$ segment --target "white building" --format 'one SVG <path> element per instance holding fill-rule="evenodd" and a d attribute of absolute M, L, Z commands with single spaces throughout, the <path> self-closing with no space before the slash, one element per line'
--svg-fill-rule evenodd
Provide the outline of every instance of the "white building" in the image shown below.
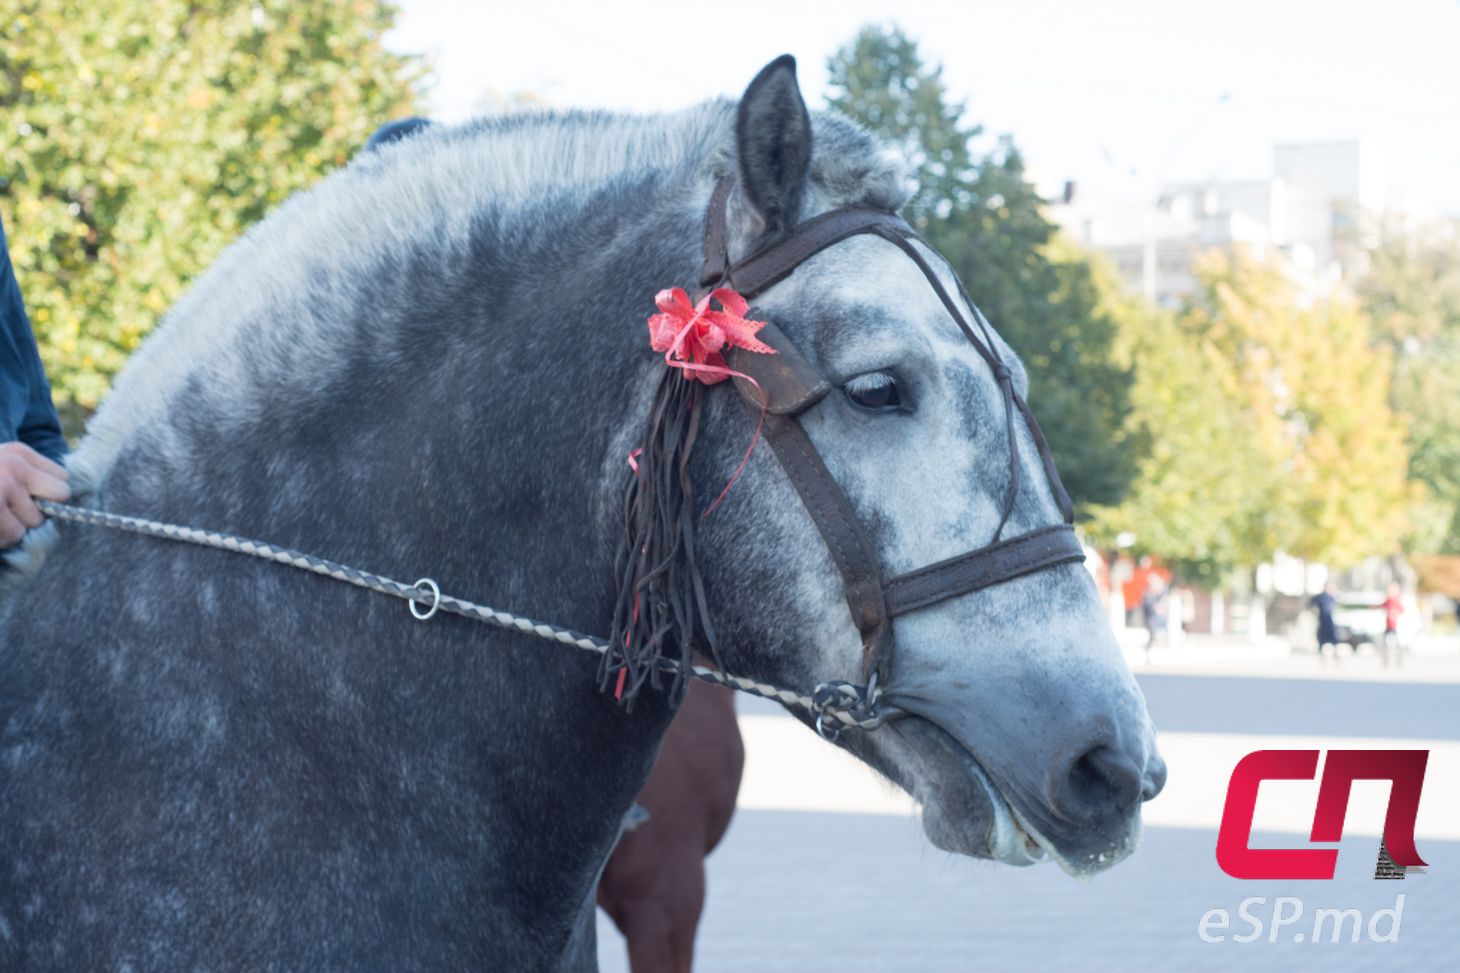
<path fill-rule="evenodd" d="M 1272 176 L 1257 180 L 1174 183 L 1162 186 L 1153 206 L 1068 194 L 1070 200 L 1051 206 L 1051 217 L 1082 245 L 1104 252 L 1131 286 L 1166 307 L 1178 304 L 1194 290 L 1193 260 L 1204 249 L 1242 247 L 1261 260 L 1276 262 L 1307 300 L 1329 293 L 1336 284 L 1356 278 L 1364 271 L 1364 255 L 1387 203 L 1384 159 L 1371 144 L 1358 140 L 1276 146 Z"/>

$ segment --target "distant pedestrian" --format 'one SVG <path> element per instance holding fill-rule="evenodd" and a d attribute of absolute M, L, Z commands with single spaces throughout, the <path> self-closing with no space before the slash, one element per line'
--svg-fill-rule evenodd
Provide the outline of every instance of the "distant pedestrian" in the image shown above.
<path fill-rule="evenodd" d="M 1403 646 L 1399 637 L 1399 623 L 1405 610 L 1401 598 L 1401 588 L 1397 582 L 1389 582 L 1386 591 L 1386 599 L 1378 606 L 1385 611 L 1385 628 L 1382 647 L 1384 667 L 1391 665 L 1391 656 L 1396 667 L 1402 666 Z"/>
<path fill-rule="evenodd" d="M 1334 614 L 1337 604 L 1333 583 L 1325 583 L 1324 590 L 1312 598 L 1311 604 L 1317 613 L 1318 618 L 1317 631 L 1318 649 L 1320 661 L 1325 661 L 1327 649 L 1332 648 L 1334 661 L 1338 662 L 1338 650 L 1339 640 Z"/>
<path fill-rule="evenodd" d="M 1164 579 L 1155 574 L 1151 574 L 1148 579 L 1141 603 L 1148 639 L 1145 647 L 1146 659 L 1149 663 L 1151 650 L 1158 639 L 1164 637 L 1167 630 L 1167 619 L 1169 600 L 1169 594 Z"/>

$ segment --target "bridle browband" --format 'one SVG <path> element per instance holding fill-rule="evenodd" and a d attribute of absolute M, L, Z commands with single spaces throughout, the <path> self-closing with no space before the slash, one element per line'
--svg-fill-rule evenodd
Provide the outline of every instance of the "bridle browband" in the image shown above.
<path fill-rule="evenodd" d="M 960 297 L 974 311 L 977 332 L 969 323 L 918 245 L 927 247 L 911 226 L 893 212 L 869 207 L 845 207 L 817 216 L 732 265 L 728 253 L 727 212 L 735 180 L 727 176 L 715 186 L 706 216 L 700 293 L 725 285 L 750 301 L 791 274 L 810 257 L 855 235 L 872 234 L 897 246 L 918 266 L 950 316 L 994 373 L 1002 392 L 1010 454 L 1010 478 L 1001 518 L 990 543 L 969 552 L 884 580 L 875 549 L 850 500 L 826 466 L 798 418 L 831 392 L 833 386 L 772 321 L 757 336 L 779 353 L 770 356 L 734 348 L 729 357 L 729 366 L 753 379 L 755 384 L 737 378 L 735 384 L 749 407 L 757 413 L 764 407 L 765 436 L 821 535 L 842 578 L 845 599 L 863 642 L 862 676 L 867 698 L 878 681 L 885 687 L 890 677 L 891 620 L 900 615 L 1059 565 L 1082 562 L 1086 557 L 1073 529 L 1073 509 L 1054 464 L 1049 445 L 1027 404 L 1014 388 L 1010 371 L 1001 359 L 989 326 L 955 277 Z M 1021 485 L 1019 448 L 1013 413 L 1023 415 L 1064 521 L 1010 538 L 1003 537 Z"/>

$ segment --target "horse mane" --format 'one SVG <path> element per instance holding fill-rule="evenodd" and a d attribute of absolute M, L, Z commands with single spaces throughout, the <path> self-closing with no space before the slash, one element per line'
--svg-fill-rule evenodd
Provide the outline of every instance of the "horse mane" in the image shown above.
<path fill-rule="evenodd" d="M 233 390 L 242 410 L 259 376 L 241 369 L 243 345 L 266 360 L 273 382 L 289 376 L 328 378 L 340 348 L 387 336 L 352 334 L 360 304 L 380 297 L 374 282 L 399 276 L 413 255 L 425 255 L 438 266 L 465 266 L 484 221 L 505 238 L 542 217 L 540 200 L 549 193 L 564 211 L 631 172 L 691 167 L 731 137 L 731 105 L 710 102 L 672 115 L 631 116 L 596 112 L 538 112 L 449 126 L 438 125 L 358 156 L 310 189 L 293 196 L 227 248 L 174 305 L 128 363 L 88 425 L 86 437 L 68 462 L 74 487 L 82 494 L 100 486 L 117 456 L 139 438 L 164 430 L 171 402 L 195 379 L 204 379 L 212 390 Z"/>
<path fill-rule="evenodd" d="M 626 178 L 653 171 L 717 177 L 734 169 L 734 102 L 722 98 L 673 113 L 642 115 L 588 111 L 533 112 L 427 129 L 409 138 L 362 154 L 309 190 L 295 195 L 229 247 L 173 307 L 132 358 L 88 425 L 87 436 L 68 462 L 78 494 L 98 488 L 118 454 L 138 436 L 164 428 L 169 404 L 194 378 L 205 378 L 213 389 L 235 389 L 240 401 L 259 377 L 246 374 L 235 351 L 245 344 L 264 351 L 271 369 L 326 377 L 341 345 L 357 338 L 349 332 L 355 309 L 382 273 L 400 270 L 411 253 L 428 252 L 437 263 L 467 262 L 484 214 L 506 239 L 520 226 L 542 220 L 542 200 L 550 194 L 564 221 L 597 193 Z M 862 129 L 834 112 L 819 112 L 814 119 L 817 146 L 806 214 L 857 201 L 897 209 L 911 192 L 903 165 Z"/>

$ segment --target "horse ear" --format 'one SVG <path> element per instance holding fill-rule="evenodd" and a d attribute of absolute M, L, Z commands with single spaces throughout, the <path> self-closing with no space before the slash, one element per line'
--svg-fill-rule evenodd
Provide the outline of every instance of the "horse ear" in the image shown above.
<path fill-rule="evenodd" d="M 738 106 L 736 125 L 738 165 L 742 192 L 764 219 L 768 233 L 780 232 L 794 221 L 799 212 L 802 193 L 810 163 L 812 136 L 809 115 L 797 83 L 795 59 L 790 54 L 781 56 L 764 67 L 750 83 Z"/>

